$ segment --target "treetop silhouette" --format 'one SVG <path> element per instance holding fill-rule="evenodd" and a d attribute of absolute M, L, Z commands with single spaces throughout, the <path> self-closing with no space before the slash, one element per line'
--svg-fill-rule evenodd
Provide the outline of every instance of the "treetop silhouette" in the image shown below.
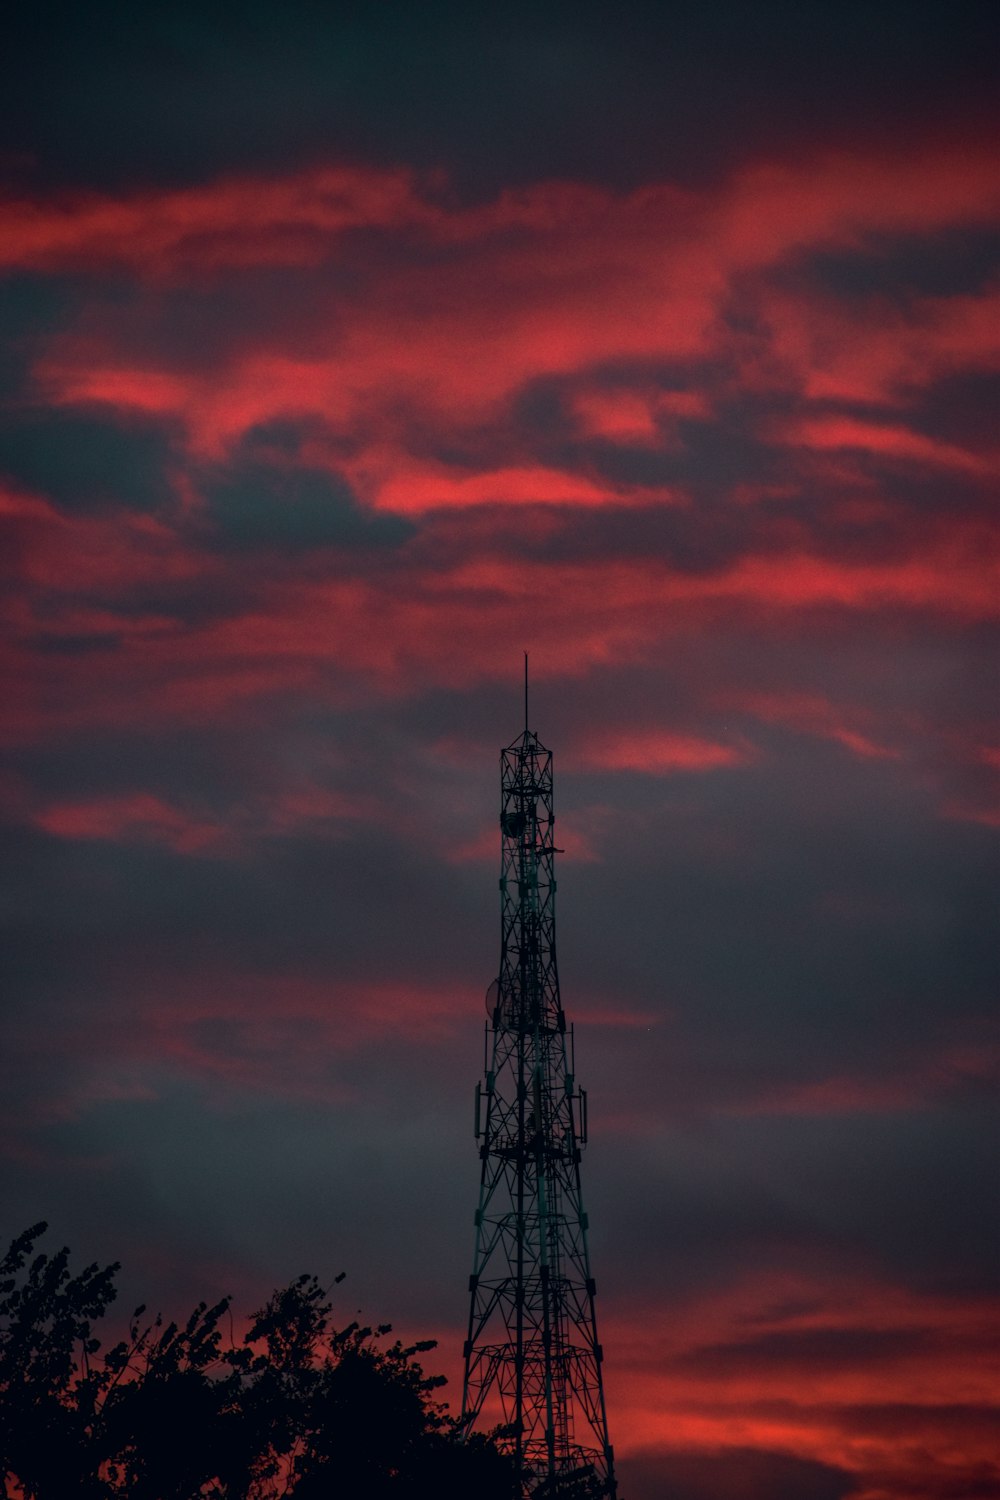
<path fill-rule="evenodd" d="M 304 1275 L 274 1294 L 256 1314 L 242 1343 L 222 1337 L 231 1299 L 197 1305 L 183 1325 L 135 1309 L 126 1338 L 105 1349 L 94 1331 L 115 1299 L 117 1264 L 71 1272 L 69 1250 L 35 1254 L 35 1244 L 48 1226 L 40 1222 L 16 1237 L 0 1264 L 0 1483 L 3 1495 L 33 1500 L 115 1500 L 275 1500 L 286 1495 L 301 1500 L 362 1500 L 511 1500 L 511 1465 L 487 1436 L 460 1441 L 456 1425 L 433 1395 L 445 1379 L 426 1375 L 415 1357 L 436 1347 L 433 1340 L 407 1345 L 389 1340 L 390 1325 L 333 1327 L 329 1295 L 314 1276 Z"/>

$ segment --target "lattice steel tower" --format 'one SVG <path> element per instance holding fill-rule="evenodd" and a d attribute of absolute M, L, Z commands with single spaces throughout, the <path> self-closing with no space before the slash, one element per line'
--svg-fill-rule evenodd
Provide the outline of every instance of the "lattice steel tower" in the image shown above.
<path fill-rule="evenodd" d="M 503 1423 L 510 1434 L 502 1441 L 514 1457 L 518 1499 L 587 1500 L 617 1496 L 612 1447 L 609 1442 L 585 1213 L 581 1193 L 581 1149 L 587 1138 L 586 1095 L 575 1084 L 573 1034 L 561 1006 L 556 958 L 552 755 L 526 726 L 522 736 L 501 752 L 501 947 L 499 976 L 487 992 L 486 1085 L 476 1085 L 476 1131 L 482 1166 L 463 1393 L 465 1430 Z"/>

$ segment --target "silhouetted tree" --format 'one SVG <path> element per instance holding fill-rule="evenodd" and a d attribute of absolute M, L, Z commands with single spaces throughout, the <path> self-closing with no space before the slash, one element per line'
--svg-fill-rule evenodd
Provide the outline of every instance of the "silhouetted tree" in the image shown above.
<path fill-rule="evenodd" d="M 36 1238 L 48 1226 L 38 1223 L 14 1240 L 0 1265 L 0 1476 L 15 1477 L 28 1497 L 58 1495 L 102 1496 L 108 1493 L 94 1474 L 92 1443 L 93 1419 L 101 1379 L 90 1364 L 101 1345 L 91 1335 L 91 1321 L 102 1316 L 115 1295 L 113 1281 L 118 1265 L 99 1269 L 95 1263 L 75 1277 L 70 1274 L 68 1249 L 31 1259 Z"/>
<path fill-rule="evenodd" d="M 433 1341 L 407 1346 L 386 1343 L 389 1326 L 332 1328 L 328 1296 L 316 1279 L 305 1275 L 274 1295 L 257 1313 L 242 1345 L 223 1344 L 220 1323 L 230 1303 L 199 1304 L 184 1325 L 144 1319 L 141 1306 L 130 1321 L 129 1336 L 105 1352 L 93 1331 L 115 1296 L 116 1265 L 70 1274 L 68 1250 L 33 1256 L 35 1242 L 46 1226 L 39 1223 L 17 1238 L 0 1264 L 0 1477 L 4 1495 L 21 1494 L 28 1500 L 117 1500 L 272 1500 L 280 1495 L 310 1500 L 362 1497 L 367 1500 L 511 1500 L 511 1464 L 486 1437 L 460 1442 L 455 1424 L 433 1397 L 443 1378 L 426 1376 L 414 1357 L 434 1347 Z"/>

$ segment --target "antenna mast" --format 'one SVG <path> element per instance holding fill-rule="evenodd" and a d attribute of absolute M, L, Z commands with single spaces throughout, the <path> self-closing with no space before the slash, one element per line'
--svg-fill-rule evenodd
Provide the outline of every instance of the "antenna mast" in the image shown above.
<path fill-rule="evenodd" d="M 579 1164 L 587 1136 L 586 1094 L 576 1087 L 573 1038 L 561 1005 L 556 958 L 552 755 L 527 727 L 527 656 L 525 652 L 525 728 L 521 737 L 501 752 L 501 946 L 499 975 L 487 992 L 486 1084 L 476 1084 L 475 1127 L 482 1165 L 464 1379 L 462 1418 L 466 1431 L 502 1423 L 510 1433 L 503 1441 L 514 1461 L 516 1500 L 617 1500 L 613 1452 L 609 1442 L 595 1306 L 596 1287 L 590 1268 Z"/>

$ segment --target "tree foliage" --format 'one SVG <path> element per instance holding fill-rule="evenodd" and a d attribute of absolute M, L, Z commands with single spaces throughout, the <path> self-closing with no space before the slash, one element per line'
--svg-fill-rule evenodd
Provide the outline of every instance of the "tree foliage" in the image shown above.
<path fill-rule="evenodd" d="M 315 1277 L 303 1276 L 271 1296 L 239 1344 L 222 1337 L 230 1300 L 197 1306 L 183 1325 L 145 1316 L 144 1306 L 134 1312 L 126 1338 L 106 1349 L 93 1331 L 114 1299 L 118 1264 L 71 1273 L 68 1250 L 35 1254 L 35 1243 L 47 1226 L 39 1223 L 16 1238 L 0 1264 L 0 1483 L 4 1495 L 33 1500 L 116 1500 L 274 1500 L 281 1495 L 303 1500 L 425 1500 L 508 1500 L 512 1493 L 511 1462 L 484 1436 L 460 1441 L 456 1426 L 433 1396 L 444 1378 L 426 1376 L 415 1357 L 434 1347 L 433 1341 L 406 1346 L 388 1342 L 390 1327 L 332 1326 L 332 1304 Z"/>

